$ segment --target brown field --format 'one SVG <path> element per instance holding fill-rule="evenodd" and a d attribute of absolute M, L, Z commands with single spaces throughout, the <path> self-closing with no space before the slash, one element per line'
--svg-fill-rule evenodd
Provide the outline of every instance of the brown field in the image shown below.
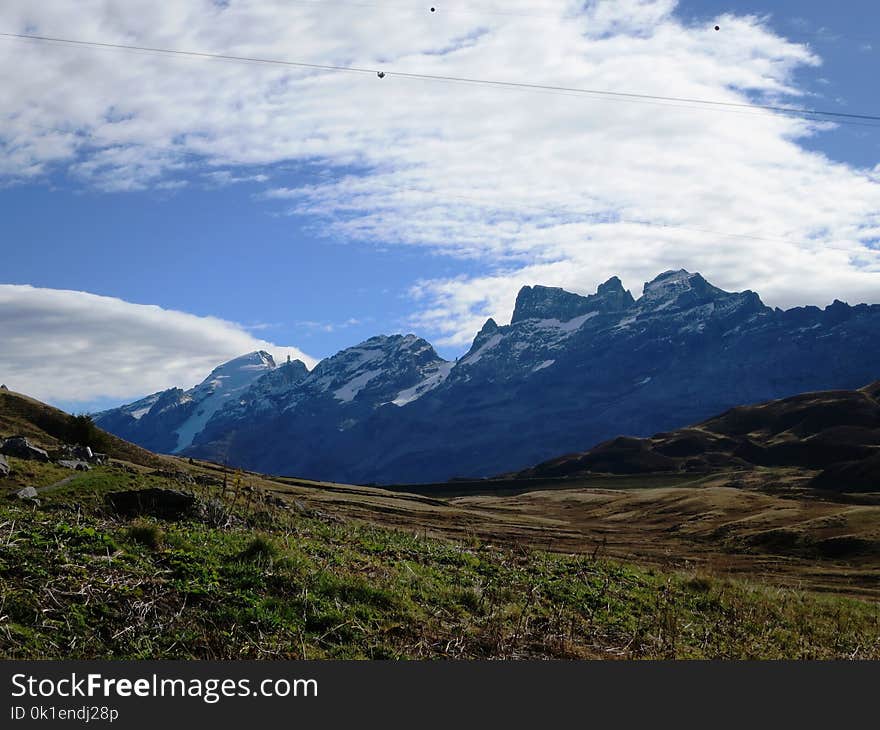
<path fill-rule="evenodd" d="M 245 480 L 280 497 L 330 515 L 464 542 L 475 539 L 504 546 L 516 545 L 559 552 L 596 555 L 659 568 L 733 576 L 774 585 L 875 599 L 880 598 L 880 495 L 852 495 L 815 492 L 804 486 L 815 473 L 797 469 L 761 469 L 753 471 L 697 475 L 594 476 L 570 479 L 496 480 L 377 488 L 247 474 Z M 223 468 L 210 464 L 178 461 L 182 468 L 216 474 Z"/>

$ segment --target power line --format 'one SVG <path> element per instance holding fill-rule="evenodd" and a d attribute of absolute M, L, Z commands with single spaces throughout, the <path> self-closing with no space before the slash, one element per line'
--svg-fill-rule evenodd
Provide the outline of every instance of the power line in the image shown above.
<path fill-rule="evenodd" d="M 630 92 L 570 87 L 535 83 L 419 73 L 350 66 L 311 63 L 279 59 L 245 56 L 92 41 L 18 33 L 0 33 L 0 38 L 27 40 L 85 47 L 145 52 L 180 57 L 190 57 L 292 67 L 323 71 L 346 72 L 406 78 L 528 90 L 534 90 L 586 95 L 620 100 L 666 102 L 701 105 L 709 108 L 739 110 L 746 109 L 793 115 L 842 123 L 880 122 L 880 115 L 863 114 L 752 103 L 721 101 Z"/>
<path fill-rule="evenodd" d="M 587 94 L 618 99 L 670 105 L 695 104 L 742 114 L 746 110 L 760 110 L 791 114 L 835 117 L 834 123 L 860 124 L 857 120 L 880 121 L 880 116 L 742 103 L 716 101 L 688 98 L 554 86 L 549 85 L 390 71 L 385 73 L 405 78 L 487 85 L 571 94 Z M 375 74 L 380 72 L 376 69 L 318 64 L 277 59 L 240 56 L 174 49 L 157 48 L 24 34 L 0 33 L 0 38 L 28 40 L 88 47 L 220 60 L 287 66 L 317 70 Z M 673 229 L 727 237 L 793 244 L 801 243 L 793 240 L 746 234 L 731 233 L 642 220 L 627 219 L 613 216 L 610 220 L 598 221 L 594 224 L 611 224 L 615 223 Z M 552 214 L 576 217 L 596 217 L 596 213 L 519 203 L 518 207 L 530 208 Z M 112 144 L 130 144 L 157 148 L 175 155 L 203 156 L 160 145 L 145 145 L 133 142 L 117 141 Z M 482 205 L 488 204 L 471 197 L 454 195 L 449 196 Z M 701 108 L 693 106 L 682 106 L 691 109 Z M 489 202 L 489 207 L 499 207 Z"/>

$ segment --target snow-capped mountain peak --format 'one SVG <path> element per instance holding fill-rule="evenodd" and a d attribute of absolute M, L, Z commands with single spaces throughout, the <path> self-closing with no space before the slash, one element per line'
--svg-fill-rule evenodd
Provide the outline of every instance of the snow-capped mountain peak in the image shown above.
<path fill-rule="evenodd" d="M 192 411 L 188 418 L 176 429 L 177 444 L 173 451 L 178 452 L 191 445 L 195 436 L 201 431 L 213 415 L 227 404 L 232 402 L 256 380 L 276 367 L 274 360 L 270 354 L 264 351 L 256 351 L 235 358 L 215 368 L 204 381 L 183 395 L 181 403 L 192 402 Z"/>
<path fill-rule="evenodd" d="M 398 392 L 417 385 L 435 373 L 440 364 L 445 363 L 427 341 L 410 334 L 406 335 L 376 336 L 320 362 L 307 380 L 302 384 L 304 388 L 331 394 L 334 399 L 342 403 L 350 403 L 363 396 L 372 402 L 391 402 L 398 397 Z"/>
<path fill-rule="evenodd" d="M 620 433 L 645 434 L 693 423 L 741 402 L 758 402 L 793 392 L 855 386 L 877 379 L 879 305 L 804 307 L 786 311 L 765 307 L 754 291 L 725 292 L 693 272 L 667 271 L 648 283 L 637 302 L 614 276 L 588 297 L 541 285 L 522 289 L 510 325 L 487 320 L 467 353 L 453 363 L 440 358 L 428 342 L 413 335 L 376 336 L 320 362 L 311 373 L 297 361 L 277 367 L 257 352 L 217 367 L 203 383 L 189 391 L 171 389 L 101 415 L 100 426 L 157 451 L 174 451 L 191 439 L 183 453 L 233 463 L 262 471 L 338 481 L 403 483 L 499 473 L 587 446 Z"/>

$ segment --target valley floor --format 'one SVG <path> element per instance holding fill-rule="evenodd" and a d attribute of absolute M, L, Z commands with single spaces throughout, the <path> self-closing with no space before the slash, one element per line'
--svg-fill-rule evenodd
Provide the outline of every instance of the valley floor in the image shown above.
<path fill-rule="evenodd" d="M 225 494 L 218 466 L 167 458 L 163 469 L 115 463 L 58 483 L 65 475 L 52 465 L 14 462 L 16 484 L 55 488 L 42 492 L 39 506 L 4 500 L 0 505 L 0 655 L 7 658 L 432 658 L 703 658 L 880 658 L 878 505 L 846 498 L 837 501 L 800 490 L 798 473 L 734 475 L 759 481 L 731 487 L 733 477 L 598 478 L 580 482 L 461 483 L 419 488 L 422 494 L 242 474 L 228 476 Z M 148 487 L 181 488 L 223 508 L 204 517 L 175 521 L 120 517 L 106 507 L 104 497 L 110 491 Z"/>
<path fill-rule="evenodd" d="M 502 480 L 399 487 L 422 494 L 326 485 L 318 488 L 306 482 L 284 479 L 285 487 L 271 486 L 276 493 L 323 505 L 349 517 L 451 539 L 477 538 L 490 543 L 612 558 L 665 569 L 699 571 L 815 591 L 880 600 L 880 498 L 876 495 L 837 495 L 813 492 L 802 487 L 812 475 L 796 470 L 775 469 L 705 475 L 602 476 L 559 480 Z"/>

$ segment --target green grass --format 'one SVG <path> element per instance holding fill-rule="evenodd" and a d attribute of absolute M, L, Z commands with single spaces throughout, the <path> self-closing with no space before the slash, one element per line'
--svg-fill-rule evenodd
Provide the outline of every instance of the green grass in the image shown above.
<path fill-rule="evenodd" d="M 10 476 L 0 481 L 0 491 L 16 491 L 26 486 L 45 487 L 76 473 L 70 469 L 53 464 L 21 459 L 14 457 L 6 457 L 11 470 Z"/>
<path fill-rule="evenodd" d="M 0 503 L 0 656 L 7 658 L 522 658 L 526 657 L 701 658 L 880 658 L 880 608 L 874 604 L 722 580 L 708 575 L 666 574 L 601 560 L 422 538 L 409 533 L 276 511 L 240 514 L 223 530 L 198 521 L 119 520 L 103 508 L 103 493 L 114 488 L 160 485 L 163 480 L 107 468 L 79 475 L 71 492 L 47 494 L 41 509 L 6 501 Z"/>

